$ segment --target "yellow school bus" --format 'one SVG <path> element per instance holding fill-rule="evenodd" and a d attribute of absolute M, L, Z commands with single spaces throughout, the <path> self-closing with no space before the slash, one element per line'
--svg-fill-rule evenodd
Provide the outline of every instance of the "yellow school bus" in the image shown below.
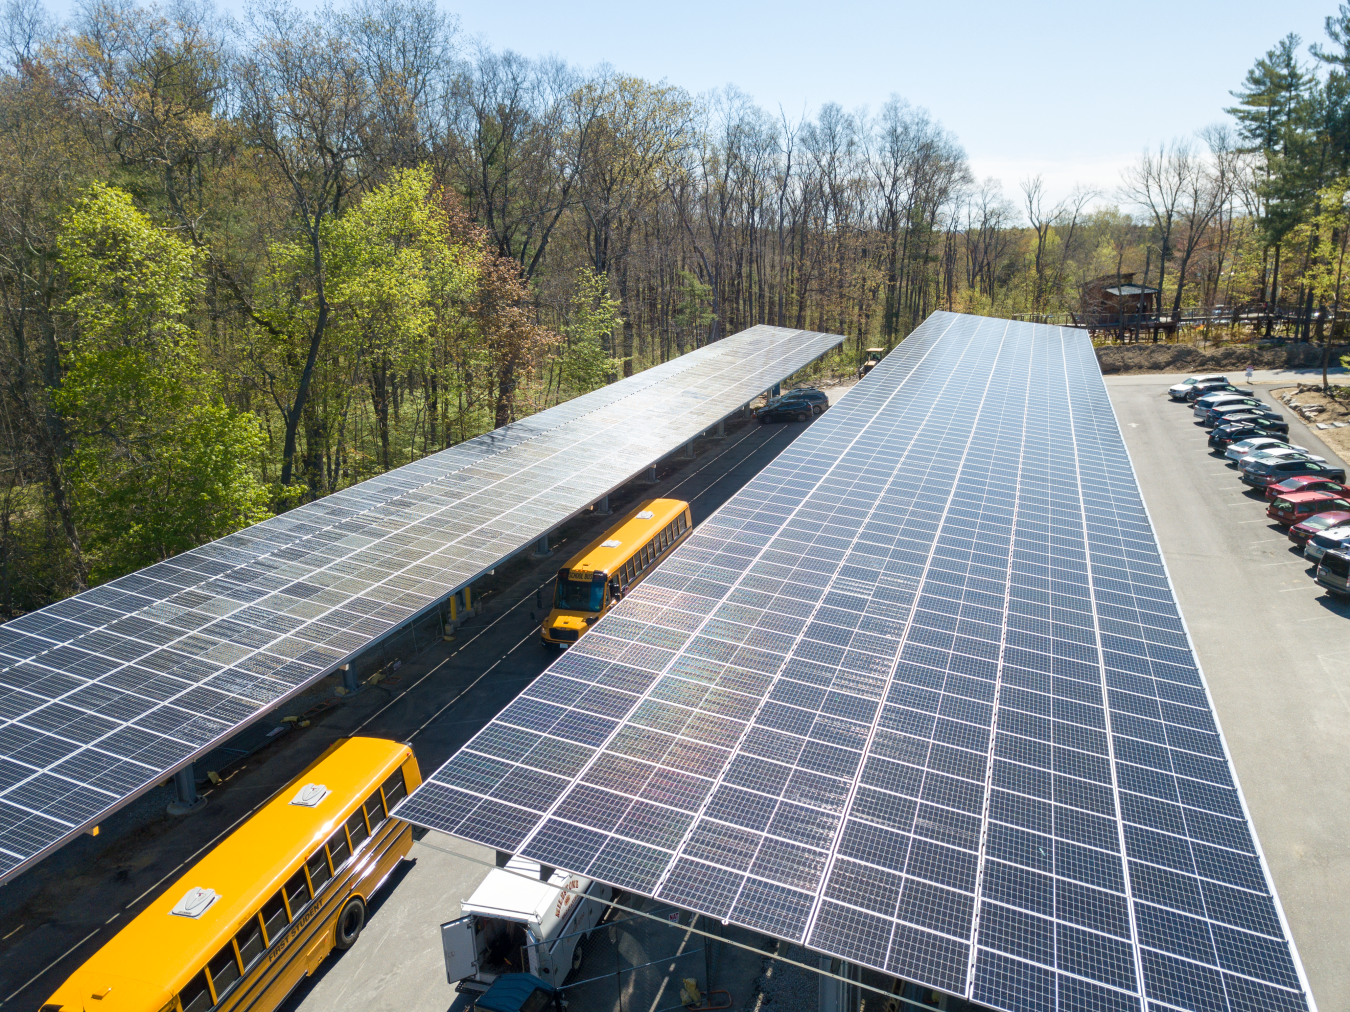
<path fill-rule="evenodd" d="M 552 608 L 541 626 L 541 637 L 545 647 L 564 648 L 574 642 L 636 583 L 640 582 L 665 555 L 688 536 L 692 524 L 688 502 L 671 499 L 654 499 L 641 503 L 569 561 L 557 576 Z"/>
<path fill-rule="evenodd" d="M 364 925 L 366 903 L 412 846 L 412 829 L 407 823 L 389 817 L 389 810 L 421 782 L 416 761 L 409 746 L 371 737 L 340 739 L 267 804 L 217 846 L 70 976 L 42 1007 L 41 1012 L 206 1012 L 210 1010 L 273 1011 L 333 948 L 350 949 Z"/>

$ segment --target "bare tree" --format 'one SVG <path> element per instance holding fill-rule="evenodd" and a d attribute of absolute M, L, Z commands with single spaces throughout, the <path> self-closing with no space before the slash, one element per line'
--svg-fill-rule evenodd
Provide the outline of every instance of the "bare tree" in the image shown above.
<path fill-rule="evenodd" d="M 347 37 L 320 20 L 303 14 L 283 0 L 251 12 L 251 44 L 236 68 L 243 129 L 285 182 L 291 212 L 308 252 L 314 310 L 307 334 L 292 344 L 287 328 L 266 324 L 283 342 L 287 376 L 267 374 L 268 388 L 284 421 L 281 484 L 288 485 L 292 478 L 300 424 L 308 418 L 311 431 L 324 424 L 317 412 L 309 411 L 311 386 L 331 314 L 325 287 L 325 220 L 340 213 L 358 182 L 357 161 L 361 155 L 370 106 L 370 87 L 357 52 Z M 324 441 L 322 432 L 310 431 L 307 440 L 308 456 L 303 468 L 313 489 L 319 487 L 323 463 L 317 456 Z M 255 319 L 267 320 L 255 311 Z"/>

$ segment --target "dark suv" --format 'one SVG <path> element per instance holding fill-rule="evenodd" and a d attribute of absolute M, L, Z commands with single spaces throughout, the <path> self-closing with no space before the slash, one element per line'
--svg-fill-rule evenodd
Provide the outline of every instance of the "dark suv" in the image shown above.
<path fill-rule="evenodd" d="M 1249 486 L 1263 490 L 1269 485 L 1284 481 L 1293 477 L 1305 475 L 1314 475 L 1345 483 L 1345 472 L 1343 468 L 1329 463 L 1320 463 L 1306 458 L 1300 459 L 1278 458 L 1278 459 L 1254 461 L 1243 468 L 1242 481 Z"/>
<path fill-rule="evenodd" d="M 755 411 L 755 417 L 762 423 L 782 421 L 806 421 L 814 416 L 822 413 L 828 406 L 828 395 L 811 387 L 798 390 L 794 390 L 774 399 Z"/>
<path fill-rule="evenodd" d="M 1230 415 L 1221 420 L 1211 432 L 1208 441 L 1210 446 L 1221 450 L 1231 443 L 1258 436 L 1288 435 L 1289 429 L 1288 422 L 1282 419 L 1275 419 L 1251 413 L 1243 413 L 1236 415 Z"/>

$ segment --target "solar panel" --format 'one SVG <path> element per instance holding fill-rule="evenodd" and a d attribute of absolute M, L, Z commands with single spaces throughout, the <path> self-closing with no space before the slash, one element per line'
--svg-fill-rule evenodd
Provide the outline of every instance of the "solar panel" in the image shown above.
<path fill-rule="evenodd" d="M 758 326 L 627 379 L 0 626 L 0 881 L 83 830 L 412 618 L 423 612 L 840 342 L 839 336 Z"/>
<path fill-rule="evenodd" d="M 696 532 L 690 540 L 403 803 L 398 814 L 412 822 L 562 867 L 1001 1010 L 1306 1010 L 1308 988 L 1271 885 L 1088 338 L 1080 331 L 937 313 Z"/>

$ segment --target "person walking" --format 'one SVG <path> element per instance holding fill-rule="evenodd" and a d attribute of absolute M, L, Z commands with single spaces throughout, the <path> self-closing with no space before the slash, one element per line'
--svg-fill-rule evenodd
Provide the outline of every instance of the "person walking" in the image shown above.
<path fill-rule="evenodd" d="M 1252 382 L 1254 370 L 1253 365 L 1249 363 L 1246 368 L 1245 373 L 1246 382 L 1250 383 Z"/>

